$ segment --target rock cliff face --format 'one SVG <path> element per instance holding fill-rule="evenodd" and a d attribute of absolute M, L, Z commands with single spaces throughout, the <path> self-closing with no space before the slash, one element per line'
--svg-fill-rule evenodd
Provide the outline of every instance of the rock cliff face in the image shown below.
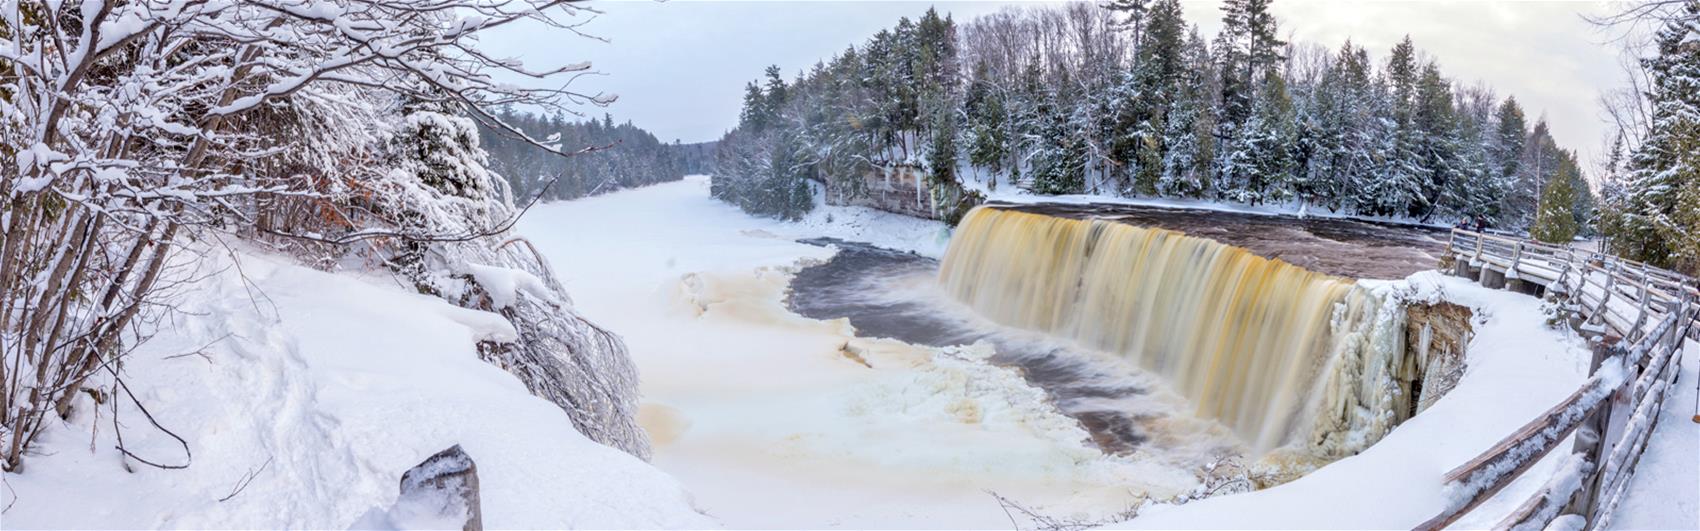
<path fill-rule="evenodd" d="M 1402 372 L 1402 387 L 1414 400 L 1407 418 L 1425 410 L 1454 387 L 1464 370 L 1465 350 L 1473 335 L 1471 322 L 1473 315 L 1470 309 L 1456 304 L 1442 302 L 1434 304 L 1407 306 L 1406 335 L 1407 352 L 1406 367 Z"/>
<path fill-rule="evenodd" d="M 845 206 L 861 206 L 926 219 L 942 220 L 954 224 L 970 209 L 983 201 L 979 193 L 965 190 L 957 183 L 929 184 L 924 168 L 908 165 L 892 165 L 873 169 L 858 179 L 842 179 L 830 178 L 825 180 L 825 201 L 828 205 Z"/>

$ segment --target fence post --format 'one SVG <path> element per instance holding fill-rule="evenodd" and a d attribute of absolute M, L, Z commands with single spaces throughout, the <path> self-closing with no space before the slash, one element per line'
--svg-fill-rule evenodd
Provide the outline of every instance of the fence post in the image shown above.
<path fill-rule="evenodd" d="M 1564 253 L 1560 274 L 1555 282 L 1558 289 L 1553 291 L 1565 294 L 1567 297 L 1571 295 L 1571 286 L 1568 285 L 1570 273 L 1572 269 L 1572 262 L 1574 259 L 1574 254 L 1567 246 L 1565 249 L 1555 252 L 1553 256 L 1555 260 L 1559 258 L 1559 252 Z"/>
<path fill-rule="evenodd" d="M 1590 323 L 1609 328 L 1609 322 L 1606 315 L 1610 299 L 1616 290 L 1617 274 L 1620 268 L 1615 260 L 1603 261 L 1602 270 L 1607 273 L 1607 280 L 1603 285 L 1602 296 L 1592 315 L 1589 320 Z"/>
<path fill-rule="evenodd" d="M 1520 278 L 1520 274 L 1518 271 L 1521 257 L 1524 251 L 1524 242 L 1518 241 L 1515 245 L 1512 260 L 1507 272 L 1507 278 L 1514 279 Z"/>
<path fill-rule="evenodd" d="M 1485 238 L 1484 234 L 1477 232 L 1479 233 L 1475 233 L 1476 243 L 1475 253 L 1473 261 L 1477 264 L 1483 264 L 1482 259 L 1483 249 Z"/>
<path fill-rule="evenodd" d="M 1635 342 L 1646 334 L 1643 330 L 1649 309 L 1649 288 L 1650 276 L 1644 263 L 1641 267 L 1641 283 L 1638 296 L 1639 302 L 1636 320 L 1628 333 L 1630 342 Z"/>
<path fill-rule="evenodd" d="M 1592 520 L 1594 507 L 1599 494 L 1601 476 L 1599 472 L 1603 461 L 1610 449 L 1606 448 L 1613 414 L 1618 405 L 1619 392 L 1607 400 L 1588 417 L 1576 431 L 1573 450 L 1595 464 L 1595 472 L 1584 479 L 1584 484 L 1566 508 L 1565 513 L 1582 515 L 1585 519 Z M 1592 357 L 1590 365 L 1590 374 L 1597 372 L 1606 360 L 1622 353 L 1619 337 L 1608 333 L 1599 341 L 1591 343 Z"/>

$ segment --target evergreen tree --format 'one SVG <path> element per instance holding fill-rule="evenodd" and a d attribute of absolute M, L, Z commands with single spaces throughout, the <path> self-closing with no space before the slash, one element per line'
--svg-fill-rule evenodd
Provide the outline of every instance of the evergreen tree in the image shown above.
<path fill-rule="evenodd" d="M 1626 187 L 1627 199 L 1618 234 L 1611 235 L 1615 246 L 1625 256 L 1657 265 L 1679 267 L 1692 272 L 1700 265 L 1700 227 L 1692 211 L 1700 202 L 1700 191 L 1695 190 L 1700 180 L 1700 46 L 1697 31 L 1686 21 L 1700 19 L 1700 1 L 1690 0 L 1683 5 L 1684 16 L 1674 18 L 1659 31 L 1655 42 L 1657 55 L 1642 61 L 1652 79 L 1650 129 L 1630 158 Z"/>
<path fill-rule="evenodd" d="M 1223 27 L 1218 36 L 1218 43 L 1214 48 L 1220 63 L 1221 77 L 1221 124 L 1231 131 L 1238 128 L 1249 117 L 1254 98 L 1264 77 L 1277 66 L 1283 57 L 1281 50 L 1285 43 L 1279 40 L 1277 23 L 1269 9 L 1272 0 L 1226 0 L 1223 5 Z"/>
<path fill-rule="evenodd" d="M 1167 116 L 1163 142 L 1167 149 L 1163 161 L 1163 174 L 1158 185 L 1158 192 L 1163 195 L 1198 198 L 1213 186 L 1210 177 L 1213 173 L 1214 129 L 1211 65 L 1213 61 L 1208 47 L 1194 27 L 1184 49 L 1182 84 Z"/>
<path fill-rule="evenodd" d="M 1491 161 L 1495 162 L 1495 185 L 1505 191 L 1500 209 L 1502 221 L 1510 221 L 1516 218 L 1519 213 L 1524 212 L 1528 201 L 1518 196 L 1527 192 L 1519 187 L 1519 178 L 1522 174 L 1522 156 L 1529 133 L 1523 111 L 1514 97 L 1508 97 L 1500 107 L 1496 115 L 1497 133 L 1490 148 Z"/>
<path fill-rule="evenodd" d="M 1453 105 L 1454 101 L 1450 83 L 1441 77 L 1438 67 L 1430 62 L 1423 69 L 1417 83 L 1413 118 L 1421 175 L 1420 183 L 1422 200 L 1408 209 L 1411 215 L 1427 220 L 1440 209 L 1455 215 L 1463 210 L 1466 199 L 1455 195 L 1444 197 L 1448 191 L 1457 189 L 1457 182 L 1465 178 L 1457 155 L 1462 142 L 1458 135 Z"/>
<path fill-rule="evenodd" d="M 744 128 L 753 133 L 759 133 L 767 127 L 769 120 L 769 107 L 766 103 L 764 92 L 755 82 L 751 82 L 746 85 L 746 90 L 740 118 L 740 127 Z"/>
<path fill-rule="evenodd" d="M 994 91 L 988 65 L 983 61 L 977 63 L 965 97 L 965 113 L 968 117 L 969 151 L 969 160 L 972 165 L 989 170 L 995 177 L 987 182 L 989 187 L 995 189 L 996 183 L 995 175 L 1005 170 L 1006 162 L 1011 153 L 1005 120 L 1008 114 L 1002 95 Z"/>
<path fill-rule="evenodd" d="M 1552 183 L 1543 190 L 1534 224 L 1530 230 L 1531 237 L 1543 242 L 1559 244 L 1569 243 L 1579 232 L 1579 226 L 1573 214 L 1574 206 L 1578 192 L 1575 186 L 1578 180 L 1572 166 L 1565 166 L 1555 177 Z"/>

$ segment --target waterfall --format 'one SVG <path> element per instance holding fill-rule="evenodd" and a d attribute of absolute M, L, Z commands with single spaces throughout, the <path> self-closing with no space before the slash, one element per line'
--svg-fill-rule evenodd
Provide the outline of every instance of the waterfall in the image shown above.
<path fill-rule="evenodd" d="M 1228 426 L 1260 453 L 1295 442 L 1324 449 L 1325 454 L 1351 453 L 1380 438 L 1398 420 L 1388 413 L 1399 408 L 1397 387 L 1361 381 L 1360 375 L 1390 372 L 1398 367 L 1404 321 L 1385 309 L 1384 299 L 1356 286 L 1354 281 L 1311 271 L 1207 239 L 1107 220 L 1063 218 L 984 206 L 969 212 L 955 232 L 939 272 L 945 291 L 994 322 L 1073 340 L 1086 347 L 1122 355 L 1165 377 L 1176 390 L 1196 404 L 1198 414 Z"/>

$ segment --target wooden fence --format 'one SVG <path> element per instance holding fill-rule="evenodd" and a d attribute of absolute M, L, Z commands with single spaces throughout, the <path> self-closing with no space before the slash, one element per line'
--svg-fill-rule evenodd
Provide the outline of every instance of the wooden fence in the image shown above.
<path fill-rule="evenodd" d="M 1656 425 L 1662 405 L 1679 372 L 1683 343 L 1694 333 L 1700 292 L 1694 278 L 1640 263 L 1578 249 L 1462 230 L 1452 231 L 1442 263 L 1458 275 L 1471 276 L 1486 285 L 1535 293 L 1546 292 L 1559 302 L 1569 324 L 1589 336 L 1596 349 L 1591 377 L 1565 400 L 1446 475 L 1449 506 L 1416 529 L 1441 529 L 1492 497 L 1576 432 L 1572 452 L 1553 478 L 1496 525 L 1495 529 L 1542 529 L 1559 517 L 1581 518 L 1589 530 L 1606 528 L 1629 486 L 1630 479 Z"/>

